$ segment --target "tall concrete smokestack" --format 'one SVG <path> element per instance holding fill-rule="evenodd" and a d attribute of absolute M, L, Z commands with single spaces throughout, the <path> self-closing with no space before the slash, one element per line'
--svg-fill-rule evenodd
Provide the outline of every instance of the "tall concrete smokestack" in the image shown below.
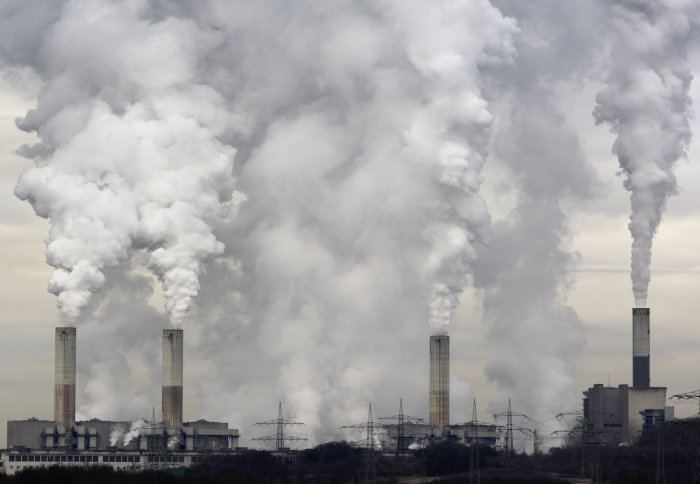
<path fill-rule="evenodd" d="M 162 381 L 162 413 L 163 421 L 167 427 L 179 429 L 182 423 L 183 395 L 183 330 L 179 329 L 165 329 L 163 333 Z"/>
<path fill-rule="evenodd" d="M 445 335 L 434 335 L 430 337 L 430 373 L 429 414 L 429 422 L 431 426 L 441 436 L 443 436 L 449 423 L 449 336 Z"/>
<path fill-rule="evenodd" d="M 650 312 L 649 308 L 633 308 L 633 388 L 650 388 Z"/>
<path fill-rule="evenodd" d="M 57 425 L 63 425 L 67 432 L 75 422 L 75 393 L 76 371 L 76 328 L 72 327 L 57 327 L 55 330 L 55 382 L 54 405 L 54 420 Z"/>

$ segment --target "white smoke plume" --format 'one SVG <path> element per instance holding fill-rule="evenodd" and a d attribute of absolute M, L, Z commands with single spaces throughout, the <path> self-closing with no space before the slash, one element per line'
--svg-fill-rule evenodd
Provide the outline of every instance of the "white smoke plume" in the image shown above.
<path fill-rule="evenodd" d="M 398 1 L 373 4 L 338 2 L 331 8 L 320 2 L 271 9 L 264 3 L 238 10 L 221 5 L 211 16 L 231 39 L 227 56 L 244 66 L 236 86 L 225 86 L 251 121 L 252 133 L 234 143 L 238 151 L 238 189 L 246 195 L 233 221 L 217 231 L 227 246 L 227 260 L 215 261 L 203 280 L 203 290 L 193 317 L 203 322 L 197 346 L 213 355 L 212 367 L 229 369 L 224 380 L 202 372 L 200 394 L 227 395 L 223 401 L 203 401 L 207 414 L 226 415 L 244 429 L 252 417 L 223 404 L 227 401 L 255 401 L 268 410 L 252 420 L 267 420 L 275 416 L 274 402 L 283 399 L 291 419 L 303 421 L 311 443 L 341 436 L 339 426 L 365 419 L 368 401 L 377 402 L 377 416 L 397 414 L 396 401 L 403 395 L 406 412 L 427 415 L 427 332 L 445 332 L 475 254 L 474 246 L 483 235 L 489 215 L 477 191 L 492 118 L 481 95 L 479 72 L 485 66 L 510 61 L 514 24 L 483 0 L 425 4 Z M 243 385 L 226 388 L 222 381 L 246 381 Z M 235 314 L 212 309 L 235 305 Z M 255 356 L 240 349 L 257 347 Z"/>
<path fill-rule="evenodd" d="M 489 354 L 485 369 L 486 376 L 497 384 L 499 393 L 491 402 L 491 412 L 504 411 L 509 397 L 518 411 L 538 420 L 550 419 L 562 408 L 576 408 L 579 404 L 574 377 L 574 358 L 584 345 L 583 327 L 574 309 L 567 305 L 566 299 L 577 257 L 569 248 L 570 237 L 566 207 L 593 197 L 595 193 L 595 174 L 585 159 L 578 138 L 563 115 L 562 100 L 557 97 L 557 86 L 583 78 L 597 56 L 600 45 L 595 41 L 598 10 L 589 0 L 562 2 L 557 1 L 525 2 L 504 0 L 494 2 L 506 14 L 517 18 L 522 33 L 515 42 L 518 54 L 513 66 L 491 70 L 493 107 L 496 118 L 491 146 L 492 161 L 506 172 L 509 188 L 516 194 L 513 210 L 493 223 L 490 243 L 480 249 L 473 279 L 483 299 L 484 321 L 488 326 Z"/>
<path fill-rule="evenodd" d="M 632 236 L 631 275 L 635 304 L 639 307 L 645 306 L 649 285 L 652 241 L 661 221 L 668 197 L 677 192 L 677 181 L 673 171 L 676 161 L 685 155 L 691 136 L 689 121 L 691 105 L 689 88 L 692 77 L 686 64 L 687 44 L 693 29 L 685 9 L 693 7 L 693 2 L 662 0 L 620 0 L 607 2 L 607 16 L 612 39 L 610 66 L 606 87 L 599 93 L 594 113 L 598 123 L 608 123 L 616 138 L 613 147 L 625 176 L 624 186 L 631 194 L 631 212 L 629 229 Z"/>
<path fill-rule="evenodd" d="M 117 425 L 112 428 L 110 433 L 109 440 L 109 445 L 116 448 L 121 440 L 122 442 L 125 434 L 125 429 L 121 426 Z"/>
<path fill-rule="evenodd" d="M 167 444 L 166 444 L 168 449 L 171 450 L 175 449 L 175 448 L 179 442 L 179 440 L 178 436 L 174 435 L 169 438 Z"/>
<path fill-rule="evenodd" d="M 28 56 L 21 61 L 32 67 L 43 83 L 36 108 L 17 121 L 18 128 L 36 133 L 41 142 L 21 149 L 22 154 L 35 160 L 35 166 L 21 174 L 15 192 L 18 197 L 31 203 L 37 215 L 49 219 L 52 228 L 46 244 L 46 260 L 55 270 L 49 282 L 49 291 L 55 294 L 65 324 L 74 324 L 93 293 L 98 292 L 105 282 L 104 271 L 128 259 L 136 248 L 145 248 L 151 253 L 149 266 L 162 281 L 166 307 L 173 325 L 181 325 L 199 289 L 198 280 L 206 260 L 223 252 L 224 246 L 213 234 L 212 222 L 225 216 L 233 188 L 232 164 L 235 150 L 219 139 L 235 123 L 220 95 L 208 86 L 199 65 L 223 41 L 215 32 L 200 28 L 192 19 L 167 16 L 153 18 L 153 6 L 141 1 L 115 3 L 72 1 L 56 4 L 43 26 L 39 21 L 31 43 L 26 46 Z M 4 4 L 6 25 L 25 14 L 18 1 Z"/>
<path fill-rule="evenodd" d="M 144 419 L 140 419 L 131 423 L 129 431 L 124 435 L 123 442 L 124 447 L 128 446 L 130 442 L 140 436 L 148 433 L 149 427 L 148 423 Z"/>
<path fill-rule="evenodd" d="M 478 192 L 492 118 L 482 94 L 481 70 L 512 59 L 515 24 L 484 0 L 430 3 L 393 0 L 374 3 L 354 2 L 206 1 L 195 3 L 136 0 L 121 2 L 71 0 L 40 11 L 30 35 L 12 37 L 17 52 L 3 54 L 8 62 L 30 65 L 44 82 L 37 107 L 18 122 L 21 128 L 36 132 L 42 142 L 22 150 L 38 164 L 21 177 L 16 192 L 52 223 L 46 259 L 57 268 L 50 284 L 66 320 L 74 320 L 85 307 L 89 327 L 118 323 L 119 344 L 141 349 L 141 322 L 105 312 L 125 292 L 105 278 L 118 275 L 127 282 L 134 258 L 148 252 L 148 264 L 162 280 L 171 321 L 184 326 L 186 352 L 207 355 L 197 373 L 202 414 L 227 419 L 238 426 L 275 416 L 251 411 L 280 400 L 288 401 L 290 417 L 305 422 L 312 442 L 329 440 L 342 424 L 365 418 L 367 401 L 386 397 L 385 414 L 395 414 L 396 395 L 403 395 L 407 413 L 417 406 L 427 414 L 427 332 L 446 332 L 490 217 Z M 122 398 L 99 384 L 100 374 L 92 371 L 85 413 L 111 406 Z M 91 360 L 110 361 L 97 368 L 129 374 L 130 349 L 91 350 Z M 28 16 L 22 2 L 10 2 L 2 19 L 11 31 L 16 19 Z M 105 343 L 94 330 L 91 341 L 104 349 Z M 235 179 L 240 194 L 229 203 Z"/>

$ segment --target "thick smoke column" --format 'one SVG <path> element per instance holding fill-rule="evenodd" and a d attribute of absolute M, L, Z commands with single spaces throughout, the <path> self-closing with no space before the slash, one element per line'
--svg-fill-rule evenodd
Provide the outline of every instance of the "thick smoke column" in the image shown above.
<path fill-rule="evenodd" d="M 631 213 L 629 227 L 632 236 L 631 275 L 635 304 L 640 307 L 645 306 L 649 284 L 652 240 L 661 220 L 668 197 L 676 192 L 677 184 L 673 169 L 675 162 L 684 155 L 691 136 L 689 120 L 691 100 L 688 93 L 692 76 L 686 64 L 686 45 L 691 32 L 691 23 L 683 10 L 682 3 L 663 0 L 622 0 L 608 3 L 608 17 L 613 36 L 613 41 L 607 85 L 597 96 L 598 104 L 594 112 L 598 123 L 608 122 L 612 132 L 617 135 L 613 148 L 625 176 L 624 186 L 631 194 Z"/>
<path fill-rule="evenodd" d="M 50 285 L 67 320 L 74 319 L 106 278 L 147 251 L 152 269 L 163 279 L 167 307 L 175 323 L 182 321 L 194 295 L 204 286 L 193 309 L 202 329 L 188 328 L 188 344 L 197 345 L 214 367 L 199 378 L 205 415 L 230 416 L 234 425 L 245 426 L 231 411 L 234 402 L 251 401 L 253 406 L 284 399 L 294 419 L 304 421 L 319 441 L 330 438 L 322 429 L 339 428 L 356 408 L 363 419 L 367 401 L 382 395 L 413 391 L 415 401 L 425 402 L 425 388 L 415 388 L 394 375 L 427 374 L 427 361 L 415 357 L 411 344 L 424 348 L 428 319 L 433 332 L 445 332 L 490 217 L 478 193 L 492 118 L 481 92 L 481 69 L 511 61 L 514 21 L 504 18 L 487 0 L 354 2 L 204 1 L 195 3 L 75 1 L 40 11 L 31 36 L 11 36 L 23 51 L 9 60 L 30 65 L 45 82 L 37 108 L 20 121 L 21 128 L 36 131 L 42 142 L 23 151 L 39 162 L 21 178 L 17 192 L 53 223 L 46 258 L 57 268 Z M 236 217 L 226 218 L 235 173 L 239 194 L 235 199 Z M 29 16 L 20 1 L 1 19 Z"/>
<path fill-rule="evenodd" d="M 517 37 L 515 65 L 491 70 L 495 116 L 490 161 L 507 173 L 506 185 L 514 196 L 513 210 L 494 221 L 490 243 L 481 249 L 475 266 L 474 281 L 483 298 L 484 320 L 487 325 L 490 346 L 485 371 L 487 377 L 498 385 L 499 395 L 491 402 L 493 413 L 502 411 L 509 397 L 519 410 L 536 419 L 544 419 L 556 413 L 555 408 L 578 406 L 580 400 L 575 391 L 574 364 L 572 360 L 584 344 L 583 327 L 574 309 L 565 301 L 577 258 L 569 248 L 570 233 L 566 207 L 592 197 L 595 192 L 595 175 L 585 159 L 577 137 L 567 122 L 562 107 L 565 101 L 557 97 L 557 87 L 583 75 L 585 67 L 595 58 L 597 13 L 595 5 L 587 0 L 564 2 L 557 1 L 527 2 L 505 0 L 494 2 L 506 14 L 518 19 L 521 35 Z M 575 58 L 577 63 L 565 61 Z"/>
<path fill-rule="evenodd" d="M 367 401 L 403 394 L 406 402 L 425 404 L 426 387 L 406 384 L 399 374 L 427 375 L 427 360 L 419 362 L 410 348 L 419 343 L 425 352 L 426 320 L 432 333 L 445 333 L 489 215 L 477 191 L 492 117 L 481 93 L 480 72 L 485 66 L 508 62 L 513 52 L 511 40 L 515 25 L 485 1 L 411 2 L 397 0 L 376 3 L 344 2 L 309 2 L 282 7 L 276 3 L 247 4 L 243 13 L 220 4 L 211 17 L 231 39 L 226 57 L 241 65 L 230 95 L 251 120 L 252 134 L 238 139 L 238 189 L 247 196 L 233 222 L 220 230 L 231 258 L 227 266 L 219 260 L 207 275 L 197 316 L 210 329 L 199 339 L 220 367 L 230 368 L 225 381 L 246 381 L 245 388 L 223 389 L 222 380 L 200 381 L 206 394 L 226 393 L 232 402 L 248 397 L 265 404 L 283 398 L 293 419 L 303 421 L 317 440 L 331 438 L 320 431 L 343 425 L 356 410 L 358 420 L 366 417 Z M 223 302 L 237 305 L 233 316 L 212 309 Z M 206 402 L 209 413 L 231 411 L 218 402 Z M 256 360 L 241 349 L 259 347 Z"/>
<path fill-rule="evenodd" d="M 30 66 L 43 81 L 37 107 L 16 123 L 21 129 L 37 133 L 40 143 L 22 148 L 21 153 L 37 162 L 35 166 L 21 174 L 15 192 L 18 197 L 30 202 L 39 216 L 50 219 L 51 229 L 46 245 L 46 261 L 55 268 L 48 289 L 56 295 L 64 322 L 74 322 L 93 294 L 104 285 L 104 269 L 118 265 L 131 256 L 135 249 L 144 248 L 150 252 L 149 266 L 163 282 L 166 309 L 174 326 L 182 323 L 199 289 L 199 277 L 208 258 L 223 253 L 224 245 L 213 235 L 212 222 L 226 215 L 226 201 L 231 198 L 233 149 L 220 141 L 220 135 L 231 126 L 231 115 L 221 106 L 225 103 L 218 93 L 207 85 L 200 65 L 223 40 L 214 32 L 200 28 L 193 19 L 162 15 L 146 2 L 68 2 L 51 4 L 54 10 L 43 8 L 45 25 L 35 19 L 35 37 L 16 47 L 15 57 L 25 53 L 20 62 Z M 7 26 L 25 13 L 17 4 L 5 4 Z"/>

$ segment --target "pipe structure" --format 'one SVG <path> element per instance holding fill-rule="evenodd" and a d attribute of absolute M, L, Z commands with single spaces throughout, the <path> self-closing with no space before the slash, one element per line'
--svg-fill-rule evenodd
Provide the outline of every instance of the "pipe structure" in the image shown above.
<path fill-rule="evenodd" d="M 54 420 L 57 425 L 63 425 L 66 432 L 70 429 L 75 422 L 75 395 L 76 373 L 76 327 L 57 327 L 55 330 L 55 381 L 54 404 Z"/>
<path fill-rule="evenodd" d="M 165 329 L 163 333 L 162 378 L 162 416 L 164 424 L 169 428 L 180 429 L 182 422 L 183 398 L 183 330 L 179 329 Z"/>
<path fill-rule="evenodd" d="M 429 421 L 430 425 L 439 436 L 443 436 L 449 423 L 449 336 L 445 335 L 434 335 L 430 337 L 430 370 L 429 393 Z"/>
<path fill-rule="evenodd" d="M 649 308 L 633 308 L 633 388 L 650 388 L 650 312 Z"/>

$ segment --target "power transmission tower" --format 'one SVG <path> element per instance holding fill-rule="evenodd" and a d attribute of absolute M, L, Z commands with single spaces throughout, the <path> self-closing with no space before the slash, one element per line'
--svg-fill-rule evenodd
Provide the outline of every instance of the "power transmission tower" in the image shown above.
<path fill-rule="evenodd" d="M 384 424 L 383 427 L 391 431 L 396 430 L 396 457 L 404 457 L 410 441 L 414 439 L 416 435 L 406 435 L 405 428 L 406 423 L 419 423 L 423 421 L 423 419 L 415 417 L 405 416 L 403 410 L 402 397 L 400 400 L 400 410 L 398 415 L 387 417 L 381 417 L 380 420 L 388 420 L 395 421 L 397 424 Z"/>
<path fill-rule="evenodd" d="M 305 441 L 308 439 L 294 436 L 286 435 L 284 430 L 286 426 L 295 427 L 299 427 L 304 425 L 304 423 L 287 420 L 283 419 L 281 402 L 279 402 L 277 419 L 254 423 L 255 426 L 263 426 L 265 427 L 272 426 L 276 427 L 276 435 L 272 435 L 251 439 L 251 441 L 275 441 L 275 449 L 276 455 L 280 456 L 284 452 L 288 450 L 285 446 L 285 442 L 298 441 Z"/>
<path fill-rule="evenodd" d="M 472 419 L 470 423 L 472 445 L 471 446 L 470 478 L 470 484 L 480 484 L 480 474 L 479 451 L 479 445 L 478 426 L 476 402 L 474 397 L 473 406 Z"/>
<path fill-rule="evenodd" d="M 585 478 L 588 470 L 592 484 L 598 484 L 602 483 L 600 457 L 600 443 L 599 435 L 607 433 L 604 431 L 592 431 L 585 422 L 583 430 L 560 430 L 552 432 L 552 435 L 565 434 L 574 434 L 582 431 L 582 456 L 581 479 Z"/>
<path fill-rule="evenodd" d="M 368 482 L 373 482 L 376 478 L 376 459 L 375 450 L 374 427 L 372 412 L 371 401 L 369 404 L 368 418 L 366 423 L 340 427 L 344 429 L 359 429 L 366 430 L 366 435 L 364 443 L 364 454 L 366 467 L 365 472 L 365 480 Z"/>
<path fill-rule="evenodd" d="M 511 403 L 511 399 L 509 398 L 507 411 L 494 414 L 494 419 L 505 416 L 507 417 L 504 451 L 509 458 L 514 454 L 514 443 L 513 432 L 514 428 L 513 423 L 513 416 L 516 416 L 524 418 L 536 424 L 539 423 L 528 416 L 522 413 L 512 411 Z M 518 428 L 519 431 L 533 432 L 533 429 L 528 429 Z"/>
<path fill-rule="evenodd" d="M 671 399 L 686 400 L 697 399 L 699 404 L 698 412 L 698 416 L 700 419 L 700 390 L 695 390 L 697 391 L 688 392 L 674 395 L 669 398 Z"/>

